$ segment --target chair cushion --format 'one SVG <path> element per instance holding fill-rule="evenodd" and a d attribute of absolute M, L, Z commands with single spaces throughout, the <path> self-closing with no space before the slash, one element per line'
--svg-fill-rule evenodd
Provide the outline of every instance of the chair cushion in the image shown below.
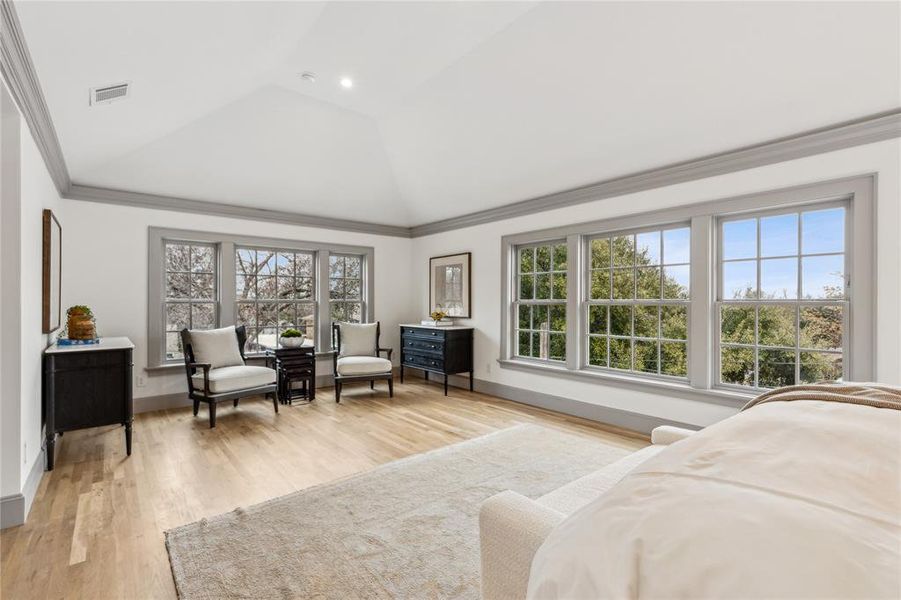
<path fill-rule="evenodd" d="M 212 369 L 231 366 L 243 366 L 244 362 L 240 353 L 235 327 L 230 326 L 224 328 L 208 330 L 193 330 L 189 331 L 195 362 L 202 363 L 209 363 Z"/>
<path fill-rule="evenodd" d="M 392 371 L 392 365 L 390 361 L 382 358 L 367 356 L 349 356 L 340 358 L 337 360 L 337 371 L 339 375 L 347 376 L 383 374 Z"/>
<path fill-rule="evenodd" d="M 378 323 L 361 324 L 351 323 L 340 323 L 340 348 L 339 357 L 348 356 L 377 356 L 377 331 Z"/>
<path fill-rule="evenodd" d="M 242 365 L 224 367 L 213 369 L 209 371 L 210 392 L 216 394 L 257 387 L 276 383 L 276 371 L 267 367 Z M 198 371 L 192 378 L 195 388 L 201 392 L 204 388 L 204 381 L 202 371 Z"/>

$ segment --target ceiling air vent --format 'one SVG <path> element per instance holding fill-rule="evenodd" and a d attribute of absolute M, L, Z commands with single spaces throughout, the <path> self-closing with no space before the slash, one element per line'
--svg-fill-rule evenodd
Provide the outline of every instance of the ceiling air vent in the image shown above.
<path fill-rule="evenodd" d="M 106 104 L 126 98 L 129 94 L 130 82 L 124 82 L 122 83 L 94 88 L 91 89 L 90 100 L 90 105 Z"/>

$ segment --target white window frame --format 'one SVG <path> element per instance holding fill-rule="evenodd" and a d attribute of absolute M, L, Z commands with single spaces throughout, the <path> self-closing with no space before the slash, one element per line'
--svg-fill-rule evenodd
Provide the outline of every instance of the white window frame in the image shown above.
<path fill-rule="evenodd" d="M 156 227 L 148 227 L 148 333 L 147 370 L 175 368 L 184 363 L 182 359 L 165 359 L 165 242 L 170 241 L 215 245 L 218 251 L 216 261 L 218 266 L 217 291 L 217 326 L 236 323 L 237 308 L 235 252 L 237 247 L 310 252 L 314 254 L 315 284 L 315 319 L 317 331 L 317 355 L 328 355 L 332 353 L 330 329 L 331 325 L 330 315 L 321 312 L 329 309 L 328 285 L 321 282 L 328 282 L 328 257 L 330 253 L 361 256 L 364 300 L 362 315 L 365 323 L 374 321 L 374 247 L 324 243 Z M 251 358 L 263 355 L 258 353 L 247 355 Z"/>
<path fill-rule="evenodd" d="M 718 384 L 718 263 L 718 219 L 745 213 L 749 214 L 837 202 L 847 202 L 846 257 L 846 284 L 850 288 L 844 335 L 844 371 L 848 380 L 875 380 L 876 303 L 876 174 L 863 175 L 790 187 L 602 220 L 504 236 L 501 242 L 501 322 L 499 363 L 501 367 L 663 393 L 674 396 L 738 406 L 757 394 L 757 390 Z M 688 381 L 672 381 L 624 372 L 587 368 L 587 308 L 582 304 L 587 283 L 586 240 L 594 236 L 632 230 L 666 228 L 682 222 L 690 223 L 691 235 L 690 268 L 690 303 L 688 319 Z M 516 357 L 514 351 L 516 280 L 516 247 L 566 238 L 568 246 L 567 357 L 566 364 L 545 364 Z"/>
<path fill-rule="evenodd" d="M 366 257 L 359 254 L 349 253 L 330 252 L 326 260 L 326 265 L 327 269 L 330 256 L 338 256 L 348 258 L 361 258 L 361 296 L 359 300 L 355 299 L 349 299 L 345 296 L 341 298 L 332 299 L 330 292 L 331 280 L 336 278 L 331 277 L 331 272 L 327 278 L 322 285 L 327 288 L 326 293 L 328 300 L 327 308 L 329 317 L 331 320 L 332 309 L 332 305 L 340 303 L 349 304 L 357 303 L 361 304 L 361 318 L 363 323 L 367 322 L 367 295 L 365 291 L 365 285 Z M 355 279 L 342 276 L 341 280 Z M 331 330 L 329 335 L 331 338 Z"/>
<path fill-rule="evenodd" d="M 553 273 L 560 272 L 554 270 L 553 259 L 553 247 L 561 245 L 567 245 L 566 237 L 558 239 L 546 240 L 518 245 L 513 250 L 515 257 L 513 309 L 515 315 L 514 324 L 514 337 L 518 331 L 518 310 L 521 305 L 550 307 L 563 304 L 568 309 L 570 287 L 569 283 L 570 271 L 567 267 L 567 298 L 535 299 L 523 300 L 519 298 L 520 283 L 519 260 L 518 255 L 520 250 L 529 248 L 536 249 L 541 246 L 551 246 L 551 271 L 547 272 L 551 277 L 551 295 L 553 295 Z M 512 355 L 518 360 L 533 362 L 539 364 L 545 364 L 558 365 L 565 364 L 566 360 L 553 359 L 549 357 L 545 359 L 533 357 L 527 357 L 516 355 L 516 349 L 519 342 L 513 337 Z M 567 313 L 567 330 L 563 332 L 567 339 L 567 358 L 569 354 L 569 319 Z M 570 259 L 570 251 L 567 246 L 567 266 Z M 533 297 L 537 284 L 537 278 L 533 282 Z M 540 330 L 529 329 L 529 333 L 536 332 L 541 333 Z M 533 271 L 529 273 L 534 275 L 545 272 Z M 548 337 L 552 333 L 561 333 L 548 330 Z"/>

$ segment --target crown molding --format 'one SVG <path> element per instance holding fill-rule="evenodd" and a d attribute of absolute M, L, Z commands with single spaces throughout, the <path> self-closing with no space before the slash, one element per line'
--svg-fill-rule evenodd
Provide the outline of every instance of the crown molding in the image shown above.
<path fill-rule="evenodd" d="M 736 149 L 646 170 L 584 186 L 476 212 L 412 227 L 412 237 L 419 237 L 589 202 L 711 177 L 885 140 L 901 136 L 901 109 L 894 109 L 864 117 Z"/>
<path fill-rule="evenodd" d="M 42 92 L 13 4 L 10 0 L 0 0 L 0 71 L 9 88 L 15 102 L 21 111 L 60 195 L 63 195 L 70 185 L 70 178 L 53 123 Z"/>
<path fill-rule="evenodd" d="M 263 209 L 231 204 L 203 201 L 82 185 L 73 183 L 64 197 L 70 199 L 152 209 L 266 221 L 303 226 L 409 238 L 410 234 L 410 227 L 374 223 L 318 216 L 293 212 Z"/>
<path fill-rule="evenodd" d="M 773 140 L 641 171 L 592 184 L 455 217 L 410 227 L 371 223 L 214 202 L 202 201 L 83 185 L 71 181 L 61 148 L 11 0 L 0 0 L 0 70 L 30 129 L 57 189 L 64 198 L 171 211 L 205 214 L 400 237 L 420 237 L 473 226 L 734 172 L 894 138 L 901 137 L 901 108 L 891 110 Z"/>

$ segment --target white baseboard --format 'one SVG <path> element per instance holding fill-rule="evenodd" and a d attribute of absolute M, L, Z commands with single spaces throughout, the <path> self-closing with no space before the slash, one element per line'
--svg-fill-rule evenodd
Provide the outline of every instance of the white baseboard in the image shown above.
<path fill-rule="evenodd" d="M 0 498 L 0 529 L 17 526 L 24 524 L 29 513 L 42 478 L 46 461 L 45 452 L 43 449 L 37 456 L 27 477 L 21 493 L 10 495 Z"/>

